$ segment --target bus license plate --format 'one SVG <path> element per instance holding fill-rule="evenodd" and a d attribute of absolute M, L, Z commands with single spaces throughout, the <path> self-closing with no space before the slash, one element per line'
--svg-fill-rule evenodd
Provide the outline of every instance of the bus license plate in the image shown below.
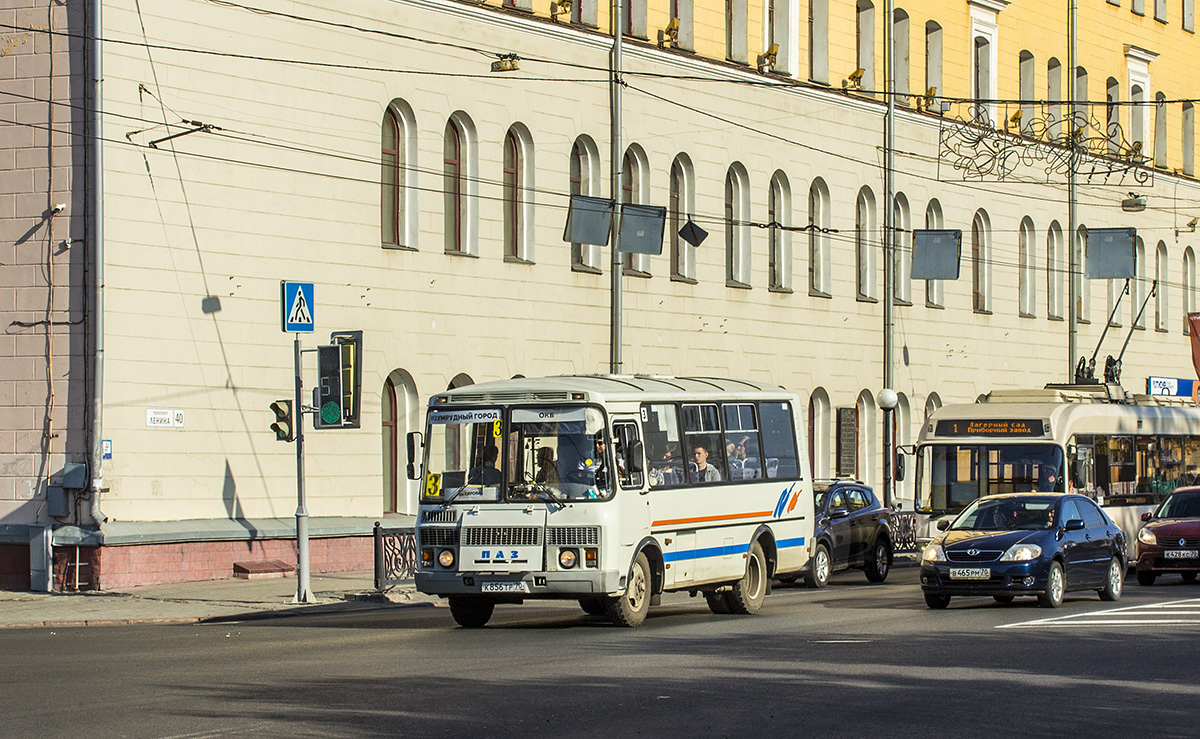
<path fill-rule="evenodd" d="M 1200 558 L 1200 551 L 1196 550 L 1164 550 L 1164 558 L 1171 559 L 1193 559 Z"/>
<path fill-rule="evenodd" d="M 991 578 L 991 572 L 989 568 L 950 568 L 950 575 L 951 579 L 968 580 L 986 580 Z"/>
<path fill-rule="evenodd" d="M 524 581 L 519 582 L 499 582 L 483 583 L 481 587 L 482 592 L 487 593 L 529 593 L 528 587 Z"/>

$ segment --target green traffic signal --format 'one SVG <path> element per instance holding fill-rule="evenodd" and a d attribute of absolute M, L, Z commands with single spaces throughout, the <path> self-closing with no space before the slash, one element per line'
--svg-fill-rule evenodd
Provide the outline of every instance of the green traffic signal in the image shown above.
<path fill-rule="evenodd" d="M 293 404 L 292 400 L 276 400 L 270 404 L 270 408 L 274 412 L 276 420 L 270 427 L 275 433 L 277 440 L 288 442 L 294 441 Z"/>

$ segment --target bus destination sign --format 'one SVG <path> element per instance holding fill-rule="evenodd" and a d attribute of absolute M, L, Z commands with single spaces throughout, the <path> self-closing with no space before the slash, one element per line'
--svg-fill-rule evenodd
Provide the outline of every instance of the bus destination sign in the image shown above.
<path fill-rule="evenodd" d="M 940 436 L 961 437 L 965 436 L 1010 437 L 1024 437 L 1043 436 L 1045 433 L 1043 420 L 1019 419 L 964 419 L 962 420 L 940 420 L 936 426 L 936 434 Z"/>

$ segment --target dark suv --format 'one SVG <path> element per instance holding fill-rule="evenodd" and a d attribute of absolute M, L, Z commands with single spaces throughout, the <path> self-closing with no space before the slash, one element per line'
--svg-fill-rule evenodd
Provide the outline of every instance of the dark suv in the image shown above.
<path fill-rule="evenodd" d="M 814 510 L 815 521 L 812 552 L 808 572 L 804 575 L 808 586 L 824 588 L 832 572 L 848 568 L 863 569 L 869 582 L 884 582 L 891 567 L 893 549 L 890 525 L 890 514 L 867 485 L 858 481 L 838 480 L 830 482 L 818 482 L 814 484 L 815 505 Z"/>

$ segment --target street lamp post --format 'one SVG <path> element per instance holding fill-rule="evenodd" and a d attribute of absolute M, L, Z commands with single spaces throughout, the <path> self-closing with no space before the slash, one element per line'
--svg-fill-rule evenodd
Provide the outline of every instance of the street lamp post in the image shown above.
<path fill-rule="evenodd" d="M 890 508 L 893 500 L 892 459 L 892 425 L 892 415 L 898 403 L 898 397 L 896 392 L 890 388 L 884 388 L 877 394 L 876 399 L 883 412 L 883 504 L 885 508 Z"/>

